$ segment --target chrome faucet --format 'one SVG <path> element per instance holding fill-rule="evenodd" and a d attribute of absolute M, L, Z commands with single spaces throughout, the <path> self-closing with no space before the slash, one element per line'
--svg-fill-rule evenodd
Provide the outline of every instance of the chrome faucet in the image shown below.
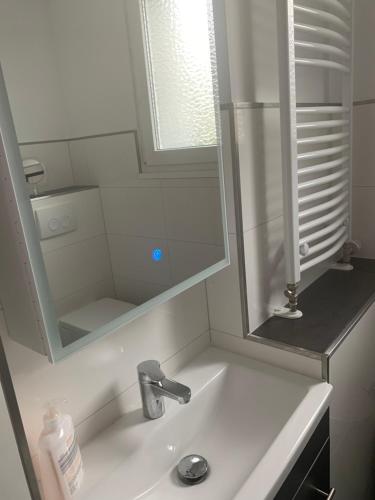
<path fill-rule="evenodd" d="M 164 415 L 165 412 L 164 397 L 168 397 L 177 401 L 181 404 L 187 404 L 191 398 L 191 392 L 190 388 L 172 380 L 167 379 L 160 367 L 160 362 L 153 360 L 141 362 L 137 367 L 140 389 L 142 398 L 143 410 L 144 416 L 149 419 L 157 419 Z"/>

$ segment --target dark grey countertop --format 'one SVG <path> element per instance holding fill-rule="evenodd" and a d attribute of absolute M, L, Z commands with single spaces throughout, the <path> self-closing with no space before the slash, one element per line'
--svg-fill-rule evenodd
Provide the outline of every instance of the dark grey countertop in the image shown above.
<path fill-rule="evenodd" d="M 298 320 L 288 320 L 281 318 L 273 317 L 268 320 L 255 331 L 252 335 L 290 346 L 320 354 L 329 354 L 333 351 L 336 344 L 349 332 L 375 300 L 375 260 L 354 258 L 352 262 L 355 270 L 348 272 L 333 270 L 328 271 L 299 295 L 299 307 L 303 312 L 303 317 Z"/>

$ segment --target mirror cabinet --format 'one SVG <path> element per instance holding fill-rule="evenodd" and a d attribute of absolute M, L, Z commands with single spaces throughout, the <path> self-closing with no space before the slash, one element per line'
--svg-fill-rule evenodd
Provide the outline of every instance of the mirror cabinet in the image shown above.
<path fill-rule="evenodd" d="M 219 97 L 213 5 L 205 0 L 111 0 L 112 9 L 102 0 L 44 0 L 33 18 L 25 19 L 19 2 L 8 2 L 11 14 L 8 29 L 0 34 L 0 58 L 3 76 L 0 82 L 0 105 L 1 241 L 8 242 L 0 250 L 1 279 L 0 292 L 10 337 L 47 356 L 54 362 L 123 325 L 226 266 L 228 261 L 221 151 Z M 33 41 L 27 34 L 33 24 Z"/>

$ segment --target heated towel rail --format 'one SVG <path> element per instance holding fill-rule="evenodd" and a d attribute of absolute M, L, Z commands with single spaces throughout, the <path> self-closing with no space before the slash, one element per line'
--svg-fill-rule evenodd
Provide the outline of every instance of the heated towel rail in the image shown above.
<path fill-rule="evenodd" d="M 352 89 L 352 29 L 353 9 L 351 0 L 277 0 L 278 12 L 281 129 L 282 148 L 286 275 L 286 295 L 289 300 L 289 307 L 276 309 L 275 314 L 292 319 L 301 317 L 302 313 L 297 309 L 297 288 L 301 278 L 301 273 L 337 255 L 351 239 Z M 325 81 L 329 90 L 319 103 L 307 103 L 299 97 L 301 69 L 309 68 L 309 74 L 313 79 L 315 70 L 319 77 Z M 335 103 L 332 98 L 333 85 L 335 89 Z"/>

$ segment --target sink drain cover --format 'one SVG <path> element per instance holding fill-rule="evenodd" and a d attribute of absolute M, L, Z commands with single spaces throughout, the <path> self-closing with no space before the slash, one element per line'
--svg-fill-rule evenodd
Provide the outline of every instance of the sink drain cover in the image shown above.
<path fill-rule="evenodd" d="M 193 454 L 185 457 L 180 461 L 177 467 L 178 477 L 179 475 L 180 480 L 186 484 L 192 485 L 197 484 L 203 481 L 207 476 L 209 468 L 207 460 L 202 456 Z"/>

